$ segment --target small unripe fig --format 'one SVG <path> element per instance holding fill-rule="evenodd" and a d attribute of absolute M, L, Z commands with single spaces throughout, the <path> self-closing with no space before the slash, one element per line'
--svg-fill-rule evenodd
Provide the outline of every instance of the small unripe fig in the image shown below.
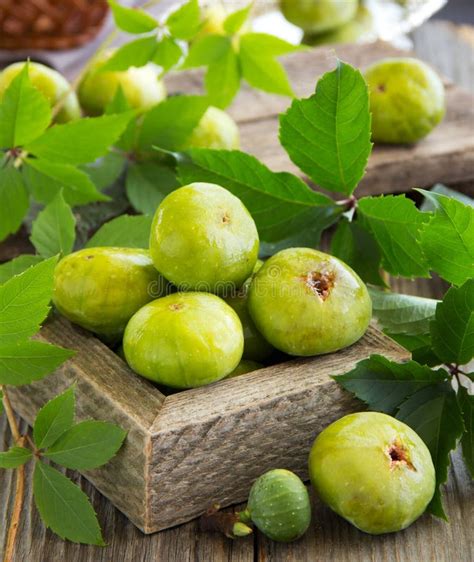
<path fill-rule="evenodd" d="M 435 487 L 435 471 L 429 450 L 421 439 L 409 426 L 385 414 L 373 412 L 363 412 L 348 415 L 331 424 L 317 437 L 312 447 L 309 459 L 309 470 L 312 484 L 320 497 L 328 506 L 362 531 L 372 534 L 379 534 L 398 531 L 406 528 L 424 512 L 434 493 Z"/>
<path fill-rule="evenodd" d="M 309 527 L 311 520 L 311 506 L 308 492 L 304 484 L 298 476 L 290 471 L 283 469 L 274 469 L 262 475 L 256 480 L 251 489 L 246 510 L 241 514 L 244 521 L 247 517 L 255 524 L 260 531 L 273 540 L 281 542 L 291 542 L 301 537 Z"/>
<path fill-rule="evenodd" d="M 287 20 L 306 31 L 314 34 L 326 32 L 334 29 L 350 21 L 356 14 L 358 6 L 358 0 L 280 0 L 281 11 Z"/>
<path fill-rule="evenodd" d="M 137 310 L 150 301 L 165 294 L 168 284 L 155 269 L 148 252 L 144 250 L 123 248 L 104 247 L 84 249 L 67 256 L 60 261 L 55 268 L 53 301 L 59 312 L 74 323 L 111 340 L 120 337 L 128 321 Z"/>
<path fill-rule="evenodd" d="M 295 356 L 308 356 L 336 351 L 355 343 L 365 332 L 371 318 L 371 300 L 365 284 L 351 268 L 335 257 L 309 248 L 291 248 L 279 252 L 265 262 L 250 284 L 248 300 L 248 308 L 257 328 L 268 342 L 281 351 Z"/>
<path fill-rule="evenodd" d="M 224 111 L 211 106 L 206 111 L 198 125 L 187 142 L 185 148 L 204 148 L 230 150 L 239 149 L 240 145 L 240 138 L 238 126 L 232 118 Z"/>
<path fill-rule="evenodd" d="M 263 368 L 262 364 L 254 361 L 246 360 L 242 360 L 238 365 L 226 378 L 232 378 L 241 375 Z"/>
<path fill-rule="evenodd" d="M 440 78 L 430 67 L 420 60 L 409 58 L 384 59 L 370 66 L 365 72 L 365 77 L 369 87 L 372 118 L 372 136 L 374 141 L 383 143 L 402 144 L 414 143 L 426 136 L 440 123 L 445 114 L 445 93 L 443 84 Z"/>
<path fill-rule="evenodd" d="M 149 303 L 139 310 L 130 320 L 125 331 L 123 344 L 126 360 L 133 370 L 144 377 L 171 388 L 192 388 L 202 386 L 224 378 L 236 368 L 242 356 L 243 344 L 242 326 L 236 313 L 218 296 L 202 293 L 176 293 Z"/>
<path fill-rule="evenodd" d="M 226 295 L 239 288 L 251 274 L 257 261 L 259 245 L 258 233 L 253 219 L 240 200 L 225 189 L 215 184 L 201 183 L 194 183 L 175 190 L 162 201 L 155 214 L 150 234 L 150 251 L 155 266 L 164 276 L 181 290 L 195 290 Z"/>
<path fill-rule="evenodd" d="M 61 109 L 55 118 L 56 123 L 62 123 L 81 118 L 81 113 L 79 103 L 75 92 L 71 91 L 71 86 L 67 80 L 58 72 L 49 67 L 39 63 L 33 62 L 29 62 L 28 73 L 31 84 L 39 90 L 48 100 L 52 108 L 65 96 L 66 96 Z M 17 62 L 6 67 L 0 74 L 0 100 L 13 79 L 21 72 L 26 62 Z"/>
<path fill-rule="evenodd" d="M 371 11 L 364 6 L 360 5 L 356 15 L 352 20 L 341 26 L 333 30 L 323 33 L 314 34 L 310 33 L 305 33 L 302 42 L 311 46 L 317 46 L 327 44 L 354 43 L 370 39 L 373 32 L 374 21 Z"/>
<path fill-rule="evenodd" d="M 131 108 L 136 109 L 143 112 L 165 99 L 166 91 L 164 84 L 159 78 L 159 69 L 152 64 L 148 64 L 142 67 L 131 67 L 124 71 L 101 71 L 102 67 L 112 55 L 112 51 L 100 58 L 87 73 L 80 84 L 78 93 L 81 105 L 89 115 L 101 115 L 107 106 L 114 98 L 118 87 L 120 86 L 127 101 Z"/>

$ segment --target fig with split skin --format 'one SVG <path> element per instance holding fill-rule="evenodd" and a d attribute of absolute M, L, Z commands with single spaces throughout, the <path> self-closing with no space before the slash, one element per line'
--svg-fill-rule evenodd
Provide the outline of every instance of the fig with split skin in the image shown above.
<path fill-rule="evenodd" d="M 280 7 L 283 14 L 288 21 L 309 33 L 314 34 L 324 33 L 335 29 L 350 21 L 356 15 L 359 3 L 358 0 L 280 0 Z"/>
<path fill-rule="evenodd" d="M 156 300 L 144 306 L 131 318 L 125 330 L 123 344 L 124 352 L 127 362 L 135 372 L 159 384 L 178 389 L 194 388 L 212 383 L 229 375 L 237 366 L 241 360 L 243 348 L 243 336 L 241 323 L 236 313 L 222 299 L 212 294 L 190 292 L 170 295 Z"/>
<path fill-rule="evenodd" d="M 64 123 L 81 118 L 81 112 L 78 100 L 75 92 L 71 90 L 71 85 L 60 73 L 49 67 L 40 63 L 33 62 L 29 62 L 28 71 L 29 79 L 32 85 L 40 91 L 48 100 L 52 108 L 66 96 L 61 109 L 54 119 L 58 123 Z M 0 72 L 0 100 L 12 81 L 24 68 L 26 62 L 18 62 L 10 65 Z"/>
<path fill-rule="evenodd" d="M 362 412 L 348 415 L 336 421 L 320 433 L 313 444 L 309 459 L 309 469 L 311 481 L 320 498 L 333 510 L 362 531 L 372 534 L 395 532 L 406 528 L 422 514 L 431 500 L 435 490 L 435 471 L 429 450 L 421 439 L 409 426 L 385 414 L 374 412 Z"/>
<path fill-rule="evenodd" d="M 120 338 L 127 323 L 134 313 L 148 302 L 165 294 L 169 287 L 167 283 L 154 267 L 148 251 L 136 249 L 108 247 L 84 249 L 68 255 L 59 262 L 55 269 L 54 280 L 53 302 L 60 313 L 73 322 L 111 341 Z"/>
<path fill-rule="evenodd" d="M 310 248 L 292 248 L 281 251 L 268 259 L 252 280 L 249 290 L 248 303 L 249 312 L 257 328 L 264 338 L 277 349 L 290 355 L 308 356 L 332 352 L 342 349 L 354 343 L 363 336 L 370 322 L 372 309 L 369 293 L 364 283 L 352 269 L 337 258 Z"/>

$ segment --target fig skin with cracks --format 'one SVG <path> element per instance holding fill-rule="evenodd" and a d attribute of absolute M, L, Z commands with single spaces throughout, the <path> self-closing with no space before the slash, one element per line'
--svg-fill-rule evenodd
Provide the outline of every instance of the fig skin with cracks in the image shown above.
<path fill-rule="evenodd" d="M 223 295 L 230 294 L 241 286 L 252 273 L 258 258 L 259 242 L 257 229 L 251 216 L 241 201 L 225 189 L 215 184 L 203 183 L 194 183 L 175 190 L 164 199 L 156 211 L 151 228 L 150 243 L 150 252 L 156 268 L 167 279 L 181 290 L 210 292 Z"/>
<path fill-rule="evenodd" d="M 123 342 L 124 354 L 129 365 L 137 373 L 159 384 L 178 389 L 194 388 L 215 382 L 229 375 L 237 366 L 241 360 L 243 348 L 243 336 L 241 323 L 236 313 L 220 298 L 212 294 L 189 292 L 191 293 L 177 293 L 154 301 L 141 308 L 131 319 L 126 328 Z"/>
<path fill-rule="evenodd" d="M 370 322 L 372 310 L 371 300 L 366 286 L 352 269 L 337 258 L 310 248 L 291 248 L 279 252 L 265 262 L 250 284 L 248 302 L 248 308 L 257 328 L 266 340 L 276 348 L 290 355 L 309 356 L 337 351 L 354 343 L 363 336 Z"/>
<path fill-rule="evenodd" d="M 71 254 L 62 259 L 55 268 L 54 281 L 53 302 L 60 313 L 71 321 L 111 341 L 121 336 L 128 321 L 137 310 L 150 301 L 164 295 L 169 290 L 169 285 L 155 269 L 148 251 L 137 249 L 105 247 L 84 249 Z"/>
<path fill-rule="evenodd" d="M 422 514 L 431 500 L 435 490 L 435 471 L 429 450 L 421 439 L 409 426 L 385 414 L 374 412 L 362 412 L 345 416 L 327 427 L 316 439 L 311 450 L 309 460 L 309 470 L 311 481 L 320 498 L 333 510 L 362 531 L 372 534 L 395 532 L 406 528 Z"/>

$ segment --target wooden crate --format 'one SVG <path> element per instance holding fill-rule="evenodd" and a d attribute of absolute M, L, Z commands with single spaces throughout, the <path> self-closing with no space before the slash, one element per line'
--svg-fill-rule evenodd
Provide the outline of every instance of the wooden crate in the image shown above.
<path fill-rule="evenodd" d="M 55 373 L 42 381 L 27 386 L 9 389 L 14 408 L 30 425 L 39 407 L 73 383 L 77 384 L 77 419 L 93 418 L 114 421 L 129 432 L 125 445 L 111 462 L 100 469 L 84 472 L 85 476 L 143 532 L 152 533 L 187 521 L 199 515 L 214 501 L 226 506 L 246 499 L 252 481 L 266 470 L 278 467 L 288 468 L 307 478 L 306 464 L 310 447 L 316 435 L 331 422 L 362 406 L 329 377 L 349 371 L 360 360 L 377 353 L 400 362 L 409 358 L 408 352 L 372 326 L 358 343 L 340 352 L 308 359 L 296 359 L 204 387 L 165 396 L 151 383 L 135 375 L 121 359 L 91 334 L 55 316 L 42 329 L 40 339 L 77 350 L 77 354 Z"/>

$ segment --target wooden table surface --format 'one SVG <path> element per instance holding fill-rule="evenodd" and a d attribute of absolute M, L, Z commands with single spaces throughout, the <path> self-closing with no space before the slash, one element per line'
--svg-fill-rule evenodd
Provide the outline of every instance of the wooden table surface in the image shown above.
<path fill-rule="evenodd" d="M 474 562 L 474 484 L 469 478 L 458 451 L 453 456 L 444 498 L 450 520 L 449 524 L 425 515 L 404 532 L 383 536 L 372 536 L 363 534 L 334 514 L 313 497 L 313 522 L 307 534 L 297 542 L 288 545 L 273 543 L 259 534 L 235 541 L 216 535 L 201 533 L 196 521 L 154 535 L 144 536 L 83 478 L 73 471 L 68 471 L 68 475 L 79 484 L 92 501 L 102 527 L 108 546 L 102 548 L 82 546 L 62 541 L 44 527 L 32 502 L 32 471 L 28 467 L 25 502 L 15 553 L 15 562 L 222 562 L 360 562 Z M 427 24 L 414 35 L 417 52 L 435 64 L 442 60 L 440 71 L 474 91 L 474 30 L 466 27 L 460 29 L 438 22 Z M 0 470 L 0 560 L 2 556 L 14 491 L 14 470 Z M 435 280 L 421 280 L 414 282 L 394 279 L 393 290 L 439 298 L 445 290 L 445 284 Z M 4 415 L 0 419 L 0 447 L 3 451 L 13 442 Z"/>

